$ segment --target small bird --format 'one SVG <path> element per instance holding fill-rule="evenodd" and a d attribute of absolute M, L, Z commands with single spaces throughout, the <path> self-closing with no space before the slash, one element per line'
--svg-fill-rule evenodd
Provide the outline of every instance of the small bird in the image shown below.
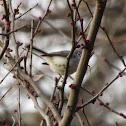
<path fill-rule="evenodd" d="M 70 51 L 65 50 L 61 51 L 48 53 L 41 50 L 35 47 L 32 47 L 32 50 L 33 54 L 34 54 L 39 57 L 45 60 L 47 62 L 42 64 L 46 64 L 49 65 L 51 70 L 54 72 L 55 72 L 61 75 L 64 75 L 66 68 L 67 56 L 69 55 Z M 68 75 L 70 75 L 74 73 L 74 71 L 75 73 L 78 66 L 80 59 L 82 51 L 82 50 L 77 48 L 74 52 L 71 58 L 70 58 L 68 71 Z M 27 46 L 28 50 L 30 47 L 31 46 Z M 37 53 L 41 54 L 40 56 L 36 54 Z"/>

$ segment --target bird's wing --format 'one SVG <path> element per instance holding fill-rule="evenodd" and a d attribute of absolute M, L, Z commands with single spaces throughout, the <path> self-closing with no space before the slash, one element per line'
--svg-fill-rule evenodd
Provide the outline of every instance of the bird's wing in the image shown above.
<path fill-rule="evenodd" d="M 41 55 L 42 57 L 45 56 L 50 56 L 50 57 L 54 56 L 58 56 L 67 57 L 70 51 L 67 51 L 65 50 L 63 51 L 54 52 L 50 53 Z"/>

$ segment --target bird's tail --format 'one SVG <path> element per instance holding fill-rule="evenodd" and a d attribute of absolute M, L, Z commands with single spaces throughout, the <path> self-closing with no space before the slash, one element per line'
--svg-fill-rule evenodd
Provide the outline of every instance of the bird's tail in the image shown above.
<path fill-rule="evenodd" d="M 41 55 L 48 54 L 46 52 L 38 48 L 33 46 L 32 49 L 33 53 L 37 53 Z M 29 49 L 30 49 L 30 45 L 27 45 L 26 48 Z"/>
<path fill-rule="evenodd" d="M 38 57 L 44 59 L 40 56 L 42 55 L 44 55 L 48 54 L 44 51 L 36 47 L 32 46 L 32 54 L 36 55 Z M 26 45 L 28 46 L 24 46 L 30 51 L 30 45 Z"/>

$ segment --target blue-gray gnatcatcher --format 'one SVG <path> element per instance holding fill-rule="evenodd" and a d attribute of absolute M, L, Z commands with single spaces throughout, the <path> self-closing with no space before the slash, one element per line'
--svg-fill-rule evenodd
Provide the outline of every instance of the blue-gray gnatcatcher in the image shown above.
<path fill-rule="evenodd" d="M 41 58 L 45 60 L 48 65 L 49 65 L 51 70 L 61 75 L 64 75 L 66 68 L 66 63 L 68 54 L 69 56 L 70 51 L 65 50 L 56 52 L 47 53 L 35 47 L 32 47 L 33 54 L 35 54 L 36 55 L 36 53 L 42 54 L 39 56 L 38 54 L 37 56 L 41 57 Z M 82 51 L 81 49 L 76 49 L 73 54 L 71 58 L 70 59 L 68 73 L 68 75 L 73 74 L 75 72 L 76 72 L 77 67 L 80 60 L 81 55 Z M 28 46 L 27 46 L 28 48 L 30 47 Z"/>

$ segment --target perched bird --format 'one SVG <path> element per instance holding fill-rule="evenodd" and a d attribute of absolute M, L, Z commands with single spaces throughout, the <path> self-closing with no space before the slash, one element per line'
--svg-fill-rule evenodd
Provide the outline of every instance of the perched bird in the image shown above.
<path fill-rule="evenodd" d="M 70 51 L 65 50 L 61 51 L 48 53 L 41 50 L 35 47 L 32 47 L 32 51 L 34 55 L 35 54 L 35 55 L 40 57 L 40 58 L 44 59 L 46 63 L 42 63 L 45 64 L 49 65 L 51 70 L 61 75 L 64 75 L 66 68 L 67 56 L 69 55 Z M 81 55 L 82 51 L 82 50 L 77 48 L 74 52 L 71 58 L 70 58 L 68 71 L 68 75 L 70 75 L 74 73 L 75 72 L 76 72 L 77 67 L 80 60 Z M 31 46 L 27 46 L 28 50 L 30 47 Z M 38 55 L 36 53 L 38 53 L 42 55 Z"/>

